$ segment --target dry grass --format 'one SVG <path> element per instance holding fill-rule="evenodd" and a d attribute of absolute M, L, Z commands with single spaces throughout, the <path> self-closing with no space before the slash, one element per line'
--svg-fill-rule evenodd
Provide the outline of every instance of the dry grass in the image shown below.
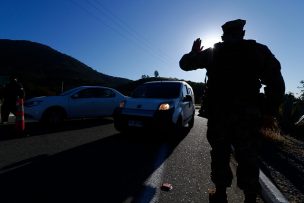
<path fill-rule="evenodd" d="M 266 120 L 268 121 L 263 123 L 265 124 L 261 127 L 260 131 L 262 138 L 268 141 L 272 142 L 283 143 L 285 142 L 285 138 L 283 135 L 282 131 L 279 126 L 277 121 L 272 119 L 273 120 Z"/>
<path fill-rule="evenodd" d="M 264 138 L 266 140 L 274 142 L 278 142 L 281 143 L 285 141 L 285 139 L 283 135 L 282 135 L 280 130 L 278 129 L 267 128 L 262 128 L 260 131 L 263 139 Z"/>

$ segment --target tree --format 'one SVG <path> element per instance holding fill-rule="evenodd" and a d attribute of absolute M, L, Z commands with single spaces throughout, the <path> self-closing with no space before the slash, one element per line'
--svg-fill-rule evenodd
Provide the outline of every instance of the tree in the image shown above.
<path fill-rule="evenodd" d="M 301 92 L 299 99 L 300 97 L 300 100 L 304 101 L 304 80 L 300 81 L 301 86 L 297 88 L 299 88 Z"/>
<path fill-rule="evenodd" d="M 142 74 L 141 79 L 145 79 L 149 78 L 149 75 L 143 75 Z"/>
<path fill-rule="evenodd" d="M 154 72 L 154 76 L 157 77 L 159 77 L 159 73 L 156 69 Z"/>

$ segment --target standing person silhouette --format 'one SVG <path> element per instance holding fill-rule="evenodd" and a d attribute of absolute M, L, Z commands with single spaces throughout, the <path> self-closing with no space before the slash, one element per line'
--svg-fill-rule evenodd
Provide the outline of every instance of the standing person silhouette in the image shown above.
<path fill-rule="evenodd" d="M 229 164 L 233 147 L 235 156 L 238 163 L 236 175 L 238 187 L 243 190 L 245 197 L 245 203 L 251 203 L 256 202 L 257 195 L 260 191 L 259 178 L 259 171 L 257 149 L 259 131 L 263 118 L 276 116 L 285 91 L 285 86 L 283 78 L 281 74 L 281 67 L 279 62 L 267 47 L 253 40 L 244 40 L 245 30 L 242 29 L 247 21 L 238 19 L 237 20 L 229 21 L 222 25 L 223 34 L 222 37 L 222 42 L 216 43 L 213 48 L 203 49 L 199 38 L 194 41 L 191 52 L 183 56 L 180 61 L 180 65 L 181 69 L 188 71 L 206 67 L 208 78 L 207 84 L 208 108 L 208 123 L 207 138 L 211 148 L 211 178 L 216 188 L 209 191 L 209 203 L 223 203 L 228 202 L 226 192 L 226 188 L 231 186 L 233 175 Z M 261 105 L 261 97 L 260 88 L 265 84 L 263 105 Z"/>
<path fill-rule="evenodd" d="M 14 76 L 11 76 L 10 79 L 9 83 L 4 87 L 3 92 L 3 103 L 1 107 L 1 123 L 5 123 L 4 124 L 8 122 L 9 114 L 11 113 L 15 114 L 17 109 L 16 104 L 17 98 L 23 98 L 25 97 L 25 93 L 22 85 L 18 80 L 18 78 Z"/>

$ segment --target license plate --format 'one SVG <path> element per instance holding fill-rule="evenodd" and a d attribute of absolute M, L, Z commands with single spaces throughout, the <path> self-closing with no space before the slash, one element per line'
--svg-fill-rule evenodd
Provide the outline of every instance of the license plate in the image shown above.
<path fill-rule="evenodd" d="M 130 127 L 143 127 L 143 122 L 142 121 L 130 120 L 129 119 L 128 124 Z"/>

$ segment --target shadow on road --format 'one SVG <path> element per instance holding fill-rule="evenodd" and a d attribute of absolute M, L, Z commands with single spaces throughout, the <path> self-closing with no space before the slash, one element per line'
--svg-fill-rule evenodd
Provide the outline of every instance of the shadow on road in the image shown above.
<path fill-rule="evenodd" d="M 56 203 L 61 202 L 104 202 L 108 203 L 115 202 L 136 202 L 135 197 L 144 189 L 143 183 L 163 162 L 156 161 L 159 151 L 160 146 L 164 144 L 164 140 L 159 137 L 157 138 L 146 134 L 139 133 L 135 134 L 116 134 L 109 137 L 62 152 L 52 156 L 44 156 L 20 167 L 1 174 L 0 175 L 1 193 L 0 202 L 4 203 L 9 202 L 37 202 L 42 203 L 52 202 Z M 182 136 L 172 142 L 166 142 L 168 148 L 167 158 L 182 139 Z M 150 188 L 152 193 L 156 190 Z"/>
<path fill-rule="evenodd" d="M 87 119 L 71 120 L 67 121 L 60 125 L 56 126 L 48 126 L 48 125 L 37 122 L 29 122 L 25 124 L 25 132 L 19 136 L 16 132 L 15 128 L 15 124 L 13 123 L 6 125 L 0 125 L 0 141 L 2 140 L 6 140 L 20 138 L 27 136 L 34 136 L 46 134 L 73 130 L 82 129 L 105 125 L 113 123 L 113 119 L 109 118 L 101 118 L 97 119 Z"/>

